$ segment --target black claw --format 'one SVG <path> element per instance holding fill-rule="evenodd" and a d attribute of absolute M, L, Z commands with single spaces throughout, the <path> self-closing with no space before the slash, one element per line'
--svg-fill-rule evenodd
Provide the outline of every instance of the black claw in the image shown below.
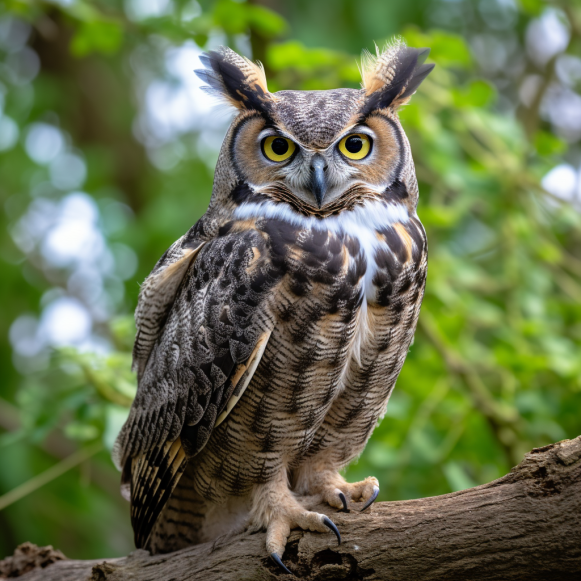
<path fill-rule="evenodd" d="M 273 561 L 286 573 L 290 575 L 294 575 L 284 564 L 281 559 L 276 553 L 272 553 L 270 556 Z"/>
<path fill-rule="evenodd" d="M 348 513 L 349 511 L 346 498 L 343 492 L 339 492 L 339 494 L 338 495 L 343 505 L 343 507 L 342 511 Z"/>
<path fill-rule="evenodd" d="M 379 494 L 380 490 L 378 486 L 374 486 L 374 491 L 372 496 L 367 502 L 361 510 L 361 512 L 365 511 L 376 499 Z"/>
<path fill-rule="evenodd" d="M 322 521 L 336 536 L 338 540 L 338 545 L 341 545 L 341 536 L 339 531 L 335 524 L 326 516 L 325 516 Z"/>

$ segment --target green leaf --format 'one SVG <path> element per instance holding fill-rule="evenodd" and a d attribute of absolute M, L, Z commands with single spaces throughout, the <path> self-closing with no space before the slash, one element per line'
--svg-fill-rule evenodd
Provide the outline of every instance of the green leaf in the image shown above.
<path fill-rule="evenodd" d="M 117 22 L 111 21 L 96 21 L 88 23 L 82 22 L 72 38 L 70 48 L 73 55 L 79 57 L 83 57 L 92 53 L 102 53 L 108 55 L 116 53 L 121 46 L 123 39 L 123 31 L 121 27 Z"/>
<path fill-rule="evenodd" d="M 233 35 L 247 32 L 249 25 L 251 7 L 249 5 L 231 0 L 219 0 L 216 5 L 213 14 L 214 22 L 216 26 L 220 27 L 228 34 Z"/>
<path fill-rule="evenodd" d="M 477 484 L 467 473 L 461 463 L 453 461 L 445 463 L 442 469 L 452 491 L 458 491 L 467 489 L 476 486 Z"/>
<path fill-rule="evenodd" d="M 267 38 L 271 38 L 281 35 L 287 28 L 287 24 L 284 18 L 275 12 L 263 6 L 255 5 L 250 5 L 249 8 L 248 20 L 253 29 L 260 33 L 263 36 Z"/>
<path fill-rule="evenodd" d="M 301 43 L 297 41 L 289 41 L 289 42 L 271 45 L 268 52 L 268 65 L 275 70 L 281 70 L 290 68 L 294 68 L 306 72 L 311 72 L 321 67 L 331 66 L 342 60 L 345 56 L 334 51 L 326 49 L 311 49 L 306 47 Z"/>
<path fill-rule="evenodd" d="M 546 7 L 546 3 L 542 0 L 518 0 L 519 4 L 525 12 L 532 16 L 539 16 L 543 10 Z"/>
<path fill-rule="evenodd" d="M 546 131 L 538 130 L 534 137 L 534 147 L 539 155 L 545 157 L 562 154 L 566 151 L 567 147 L 566 143 L 561 139 L 555 135 Z"/>
<path fill-rule="evenodd" d="M 485 107 L 493 101 L 496 95 L 496 91 L 494 87 L 484 80 L 476 80 L 471 82 L 468 86 L 462 89 L 453 89 L 452 92 L 455 106 L 460 107 Z"/>
<path fill-rule="evenodd" d="M 84 441 L 93 440 L 98 437 L 99 431 L 96 426 L 79 422 L 71 422 L 66 425 L 64 431 L 65 435 L 73 440 Z"/>
<path fill-rule="evenodd" d="M 472 62 L 469 48 L 463 37 L 459 35 L 439 30 L 435 30 L 428 33 L 424 33 L 415 27 L 409 27 L 404 30 L 404 36 L 410 46 L 421 48 L 426 47 L 430 47 L 430 62 L 435 62 L 437 66 L 446 67 L 454 66 L 455 67 L 467 68 L 471 66 Z"/>

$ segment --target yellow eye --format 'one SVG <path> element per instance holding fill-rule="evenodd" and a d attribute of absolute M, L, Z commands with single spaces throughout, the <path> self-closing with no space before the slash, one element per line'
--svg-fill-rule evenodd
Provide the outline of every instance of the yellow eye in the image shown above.
<path fill-rule="evenodd" d="M 360 160 L 366 157 L 369 153 L 371 149 L 371 140 L 366 134 L 351 134 L 342 139 L 339 144 L 339 150 L 346 158 L 354 160 Z"/>
<path fill-rule="evenodd" d="M 271 161 L 280 162 L 284 161 L 290 158 L 293 154 L 295 152 L 296 146 L 292 141 L 286 138 L 278 136 L 268 136 L 262 142 L 262 149 L 265 156 Z"/>

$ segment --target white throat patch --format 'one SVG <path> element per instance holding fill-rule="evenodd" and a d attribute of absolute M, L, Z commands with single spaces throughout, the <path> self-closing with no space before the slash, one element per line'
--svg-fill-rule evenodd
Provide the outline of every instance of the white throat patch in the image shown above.
<path fill-rule="evenodd" d="M 337 215 L 324 218 L 318 218 L 310 216 L 305 216 L 297 212 L 289 205 L 283 202 L 262 201 L 256 202 L 244 203 L 235 210 L 234 215 L 235 219 L 262 218 L 271 218 L 283 220 L 296 226 L 307 229 L 328 230 L 335 233 L 342 231 L 348 233 L 361 228 L 374 230 L 396 223 L 406 223 L 409 219 L 407 207 L 400 204 L 394 204 L 381 201 L 369 201 L 351 210 L 346 210 Z"/>

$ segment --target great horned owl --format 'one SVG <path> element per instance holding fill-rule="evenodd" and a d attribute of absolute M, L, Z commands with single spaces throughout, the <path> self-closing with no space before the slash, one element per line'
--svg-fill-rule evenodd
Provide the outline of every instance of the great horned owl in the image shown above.
<path fill-rule="evenodd" d="M 373 502 L 380 489 L 374 476 L 352 485 L 339 472 L 362 451 L 387 403 L 413 337 L 423 295 L 427 268 L 427 238 L 416 213 L 418 190 L 409 143 L 396 115 L 434 66 L 423 64 L 429 49 L 410 49 L 399 43 L 363 60 L 363 89 L 269 92 L 262 68 L 225 47 L 200 57 L 206 68 L 195 73 L 239 111 L 226 136 L 217 164 L 211 202 L 205 215 L 163 255 L 140 290 L 134 358 L 139 388 L 128 419 L 117 440 L 113 456 L 122 472 L 122 489 L 130 502 L 136 546 L 163 553 L 247 527 L 266 530 L 267 550 L 279 565 L 291 528 L 339 533 L 329 517 L 309 510 L 307 499 L 317 499 L 346 510 L 350 501 Z"/>

